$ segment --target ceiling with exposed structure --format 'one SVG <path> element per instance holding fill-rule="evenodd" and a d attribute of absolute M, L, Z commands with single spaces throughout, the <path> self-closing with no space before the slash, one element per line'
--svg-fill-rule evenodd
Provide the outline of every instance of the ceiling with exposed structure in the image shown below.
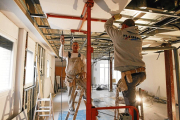
<path fill-rule="evenodd" d="M 132 0 L 134 1 L 126 0 L 94 0 L 94 6 L 92 7 L 91 32 L 91 44 L 94 50 L 92 57 L 94 59 L 99 59 L 113 57 L 113 52 L 114 52 L 112 40 L 109 37 L 104 29 L 104 25 L 105 21 L 111 17 L 111 14 L 121 13 L 123 17 L 119 20 L 113 22 L 117 29 L 122 28 L 119 24 L 123 22 L 126 18 L 131 18 L 135 20 L 136 25 L 139 29 L 139 33 L 143 39 L 143 47 L 157 47 L 165 44 L 166 43 L 174 45 L 179 43 L 180 35 L 180 16 L 179 14 L 180 4 L 178 0 L 166 0 L 162 1 L 158 0 Z M 87 15 L 86 12 L 82 12 L 85 4 L 87 0 L 14 0 L 21 9 L 24 12 L 31 22 L 40 33 L 43 37 L 46 42 L 50 45 L 58 57 L 58 55 L 60 44 L 59 39 L 62 34 L 65 36 L 65 50 L 70 52 L 72 42 L 77 41 L 81 47 L 79 51 L 86 56 L 86 36 L 87 24 L 86 19 Z M 147 54 L 151 52 L 143 51 L 143 54 Z"/>

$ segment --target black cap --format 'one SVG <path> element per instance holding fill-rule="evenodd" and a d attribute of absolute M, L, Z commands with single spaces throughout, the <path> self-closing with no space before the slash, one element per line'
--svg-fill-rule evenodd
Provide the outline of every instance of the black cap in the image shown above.
<path fill-rule="evenodd" d="M 125 24 L 130 27 L 133 26 L 135 26 L 135 24 L 134 20 L 130 19 L 127 19 L 120 25 Z"/>

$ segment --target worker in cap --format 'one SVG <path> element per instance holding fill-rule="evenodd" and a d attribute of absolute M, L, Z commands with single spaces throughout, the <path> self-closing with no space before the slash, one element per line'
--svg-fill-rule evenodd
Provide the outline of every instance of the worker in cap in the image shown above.
<path fill-rule="evenodd" d="M 142 39 L 140 35 L 138 33 L 138 28 L 139 27 L 135 26 L 135 22 L 131 19 L 127 19 L 123 22 L 121 24 L 121 29 L 117 29 L 117 27 L 113 27 L 113 22 L 120 19 L 123 16 L 120 14 L 116 14 L 111 17 L 111 18 L 107 20 L 104 26 L 107 33 L 110 37 L 114 45 L 114 69 L 120 71 L 121 73 L 121 78 L 118 82 L 117 84 L 117 88 L 121 91 L 122 91 L 126 106 L 132 106 L 137 107 L 136 104 L 136 93 L 135 95 L 136 89 L 135 91 L 136 86 L 143 82 L 146 78 L 145 65 L 144 61 L 142 59 L 142 53 L 141 55 L 142 49 Z M 134 120 L 136 120 L 137 114 L 134 110 Z M 127 108 L 125 112 L 129 113 L 128 109 Z M 119 93 L 116 94 L 119 95 Z"/>

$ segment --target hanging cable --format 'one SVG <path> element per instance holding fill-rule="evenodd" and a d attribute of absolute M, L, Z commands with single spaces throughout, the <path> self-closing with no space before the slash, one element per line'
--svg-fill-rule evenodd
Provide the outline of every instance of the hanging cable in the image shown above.
<path fill-rule="evenodd" d="M 158 59 L 160 55 L 160 52 L 159 54 L 156 60 L 158 60 Z"/>
<path fill-rule="evenodd" d="M 61 72 L 61 80 L 60 84 L 61 94 L 61 120 L 62 120 L 62 83 L 64 82 L 62 82 L 63 68 L 63 52 L 61 50 L 62 54 L 61 60 L 62 64 L 61 69 L 62 67 Z M 62 35 L 60 36 L 64 36 L 63 33 L 63 29 L 62 31 Z M 64 37 L 63 40 L 62 42 L 64 42 Z M 60 38 L 61 40 L 61 37 Z"/>

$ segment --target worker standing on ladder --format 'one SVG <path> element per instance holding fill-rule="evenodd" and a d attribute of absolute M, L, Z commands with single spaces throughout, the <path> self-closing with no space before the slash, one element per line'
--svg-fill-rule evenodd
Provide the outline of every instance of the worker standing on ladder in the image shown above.
<path fill-rule="evenodd" d="M 74 115 L 73 114 L 75 113 L 74 102 L 74 96 L 77 85 L 81 86 L 84 90 L 85 92 L 83 97 L 86 98 L 86 82 L 85 80 L 86 62 L 85 56 L 79 53 L 78 54 L 79 44 L 76 42 L 75 41 L 72 45 L 72 52 L 65 52 L 64 49 L 64 37 L 63 34 L 60 38 L 61 48 L 60 46 L 59 52 L 59 56 L 65 58 L 66 60 L 66 71 L 65 69 L 66 75 L 65 82 L 67 86 L 68 92 L 68 101 L 70 114 Z"/>
<path fill-rule="evenodd" d="M 121 89 L 118 91 L 122 91 L 126 106 L 132 106 L 137 107 L 136 102 L 135 87 L 145 80 L 146 78 L 145 68 L 145 64 L 143 60 L 142 59 L 142 53 L 141 55 L 142 49 L 142 39 L 140 35 L 138 33 L 138 28 L 139 27 L 135 26 L 135 22 L 131 19 L 127 19 L 121 24 L 122 28 L 120 29 L 116 29 L 118 28 L 113 26 L 113 21 L 115 21 L 121 18 L 123 16 L 120 14 L 116 14 L 111 17 L 111 18 L 107 20 L 104 26 L 107 33 L 109 35 L 113 42 L 114 46 L 114 69 L 120 71 L 121 73 L 121 79 L 119 80 L 117 86 Z M 136 113 L 134 110 L 134 120 L 136 120 Z M 129 110 L 124 111 L 127 113 L 128 111 Z"/>

